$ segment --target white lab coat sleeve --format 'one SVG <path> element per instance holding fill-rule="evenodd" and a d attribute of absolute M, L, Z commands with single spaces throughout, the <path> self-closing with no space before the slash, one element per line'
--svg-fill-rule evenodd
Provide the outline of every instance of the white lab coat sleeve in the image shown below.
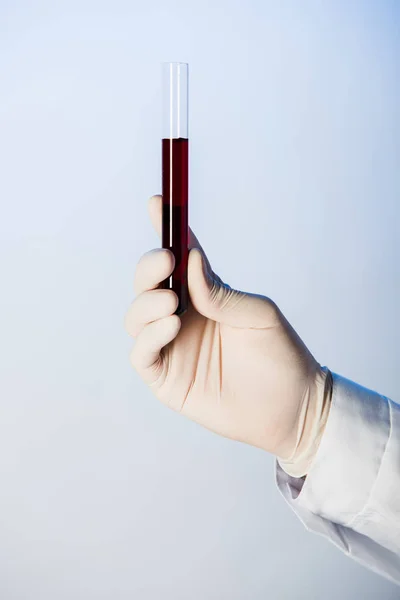
<path fill-rule="evenodd" d="M 348 555 L 369 568 L 400 584 L 400 405 L 377 393 L 366 389 L 340 376 L 333 374 L 332 402 L 326 427 L 318 450 L 305 480 L 294 478 L 285 473 L 277 462 L 276 468 L 277 484 L 282 494 L 308 530 L 322 535 L 330 540 Z"/>

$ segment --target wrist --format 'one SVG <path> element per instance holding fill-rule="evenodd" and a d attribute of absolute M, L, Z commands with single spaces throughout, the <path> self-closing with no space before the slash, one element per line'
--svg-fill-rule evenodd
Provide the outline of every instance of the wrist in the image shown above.
<path fill-rule="evenodd" d="M 324 367 L 319 367 L 307 391 L 300 411 L 297 429 L 297 437 L 295 447 L 290 457 L 286 458 L 278 457 L 279 464 L 284 469 L 286 473 L 294 477 L 304 477 L 308 472 L 312 462 L 317 453 L 325 428 L 328 418 L 330 409 L 333 383 L 332 375 L 328 368 Z"/>

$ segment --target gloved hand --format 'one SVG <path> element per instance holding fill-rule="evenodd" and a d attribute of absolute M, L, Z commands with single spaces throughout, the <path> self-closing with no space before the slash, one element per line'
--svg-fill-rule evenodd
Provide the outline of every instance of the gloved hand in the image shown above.
<path fill-rule="evenodd" d="M 156 249 L 144 255 L 138 263 L 135 278 L 136 297 L 126 316 L 126 329 L 136 340 L 131 357 L 132 364 L 160 401 L 218 434 L 262 448 L 276 455 L 289 465 L 301 464 L 295 475 L 304 475 L 322 432 L 320 427 L 326 420 L 328 406 L 326 390 L 327 371 L 322 369 L 275 304 L 269 298 L 230 289 L 213 271 L 195 235 L 190 231 L 188 281 L 190 299 L 188 310 L 181 318 L 173 314 L 177 307 L 177 296 L 173 291 L 158 289 L 158 285 L 172 273 L 174 266 L 174 255 L 166 249 Z M 153 196 L 149 203 L 150 217 L 155 228 L 160 234 L 162 204 L 160 196 Z"/>

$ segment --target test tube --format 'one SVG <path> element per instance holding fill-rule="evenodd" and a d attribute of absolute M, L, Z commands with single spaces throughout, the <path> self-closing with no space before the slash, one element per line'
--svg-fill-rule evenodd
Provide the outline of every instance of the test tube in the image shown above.
<path fill-rule="evenodd" d="M 188 63 L 163 63 L 162 67 L 163 83 L 162 81 L 163 95 L 162 172 L 162 247 L 171 250 L 175 257 L 175 267 L 171 276 L 163 282 L 162 289 L 172 289 L 177 295 L 179 302 L 176 314 L 181 315 L 187 310 L 188 302 L 187 268 L 188 260 Z"/>

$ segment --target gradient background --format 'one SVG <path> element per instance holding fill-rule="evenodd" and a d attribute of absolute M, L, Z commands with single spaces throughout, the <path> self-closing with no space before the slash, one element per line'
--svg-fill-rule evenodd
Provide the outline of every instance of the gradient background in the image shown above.
<path fill-rule="evenodd" d="M 306 531 L 275 489 L 272 458 L 258 450 L 219 438 L 159 405 L 128 364 L 132 342 L 123 329 L 123 318 L 132 299 L 134 267 L 141 253 L 159 244 L 146 216 L 147 197 L 160 191 L 160 61 L 177 60 L 191 63 L 191 222 L 219 274 L 232 286 L 273 297 L 321 363 L 340 373 L 399 400 L 399 326 L 400 60 L 400 2 L 394 1 L 169 1 L 0 1 L 0 162 L 1 236 L 0 387 L 0 596 L 2 600 L 181 600 L 396 599 L 399 589 L 348 559 L 326 541 Z"/>

